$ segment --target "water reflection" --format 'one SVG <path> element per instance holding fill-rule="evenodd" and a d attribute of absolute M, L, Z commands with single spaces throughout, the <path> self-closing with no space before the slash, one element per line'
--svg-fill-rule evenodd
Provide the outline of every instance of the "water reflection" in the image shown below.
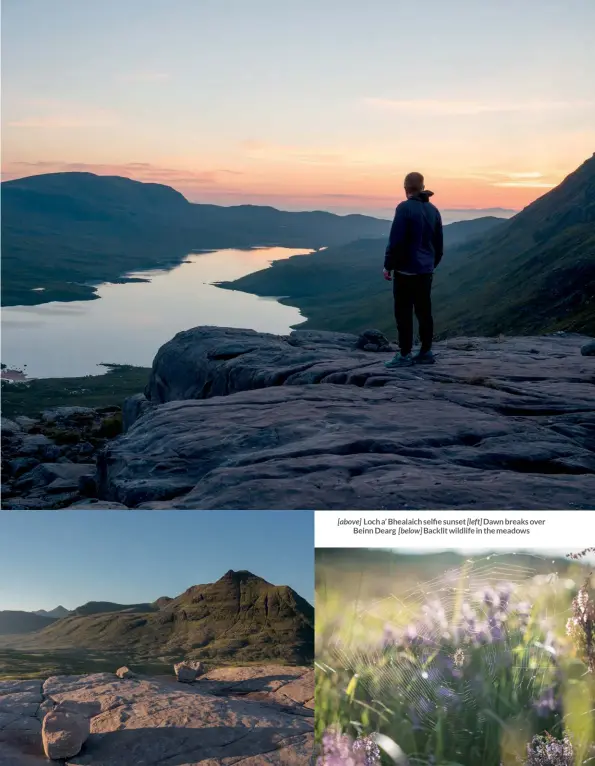
<path fill-rule="evenodd" d="M 280 304 L 276 301 L 218 288 L 212 283 L 235 279 L 266 267 L 273 261 L 310 251 L 281 248 L 262 248 L 250 250 L 224 250 L 201 254 L 191 254 L 184 263 L 172 270 L 134 273 L 135 277 L 149 278 L 150 282 L 101 285 L 98 290 L 99 300 L 47 304 L 31 307 L 8 307 L 2 309 L 2 362 L 12 369 L 22 369 L 25 364 L 30 377 L 63 377 L 102 373 L 101 362 L 150 366 L 157 349 L 179 331 L 200 325 L 247 327 L 258 331 L 284 334 L 304 319 L 298 309 Z"/>

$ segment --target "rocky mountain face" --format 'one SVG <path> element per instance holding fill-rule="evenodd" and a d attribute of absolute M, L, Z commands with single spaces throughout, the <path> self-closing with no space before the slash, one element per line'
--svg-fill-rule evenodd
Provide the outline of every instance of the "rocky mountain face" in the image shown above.
<path fill-rule="evenodd" d="M 472 335 L 525 335 L 567 331 L 595 334 L 595 154 L 556 187 L 509 220 L 493 225 L 494 218 L 445 226 L 445 256 L 435 275 L 434 296 L 436 331 L 441 337 Z M 377 240 L 350 243 L 319 253 L 295 257 L 275 264 L 273 268 L 249 275 L 224 286 L 260 295 L 285 296 L 283 302 L 299 307 L 308 319 L 307 328 L 361 333 L 367 327 L 375 327 L 384 332 L 394 332 L 391 289 L 381 279 L 383 248 Z"/>
<path fill-rule="evenodd" d="M 69 301 L 96 297 L 90 284 L 121 280 L 129 271 L 178 265 L 193 250 L 279 245 L 314 248 L 347 242 L 359 237 L 382 236 L 388 233 L 389 221 L 358 215 L 340 216 L 322 212 L 290 213 L 267 207 L 247 205 L 231 207 L 192 204 L 172 188 L 158 184 L 137 182 L 127 178 L 100 176 L 89 173 L 56 173 L 39 175 L 2 183 L 2 305 L 31 305 L 56 300 Z"/>
<path fill-rule="evenodd" d="M 40 680 L 0 681 L 0 766 L 40 766 L 47 763 L 42 749 L 42 720 L 57 713 L 86 718 L 88 735 L 79 753 L 59 762 L 69 766 L 159 766 L 166 763 L 175 766 L 229 766 L 238 762 L 245 766 L 310 766 L 313 755 L 314 678 L 312 668 L 274 665 L 248 666 L 211 670 L 194 684 L 177 684 L 173 677 L 155 678 L 139 676 L 122 680 L 112 673 L 51 677 Z"/>
<path fill-rule="evenodd" d="M 220 662 L 279 660 L 295 664 L 312 661 L 313 657 L 313 607 L 288 586 L 275 586 L 247 571 L 229 571 L 215 583 L 194 586 L 176 598 L 161 601 L 160 609 L 155 603 L 127 606 L 102 602 L 92 602 L 77 609 L 69 616 L 53 623 L 34 635 L 19 637 L 19 647 L 25 649 L 50 650 L 56 648 L 93 648 L 99 651 L 124 651 L 145 657 L 185 655 L 194 658 L 215 658 Z"/>

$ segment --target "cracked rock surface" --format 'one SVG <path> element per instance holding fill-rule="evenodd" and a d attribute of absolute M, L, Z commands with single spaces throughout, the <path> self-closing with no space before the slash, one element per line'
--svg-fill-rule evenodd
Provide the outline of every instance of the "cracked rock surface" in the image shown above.
<path fill-rule="evenodd" d="M 591 508 L 595 489 L 595 363 L 580 352 L 588 338 L 576 335 L 491 339 L 461 338 L 436 344 L 437 365 L 390 370 L 383 366 L 393 348 L 370 333 L 365 343 L 355 335 L 297 330 L 287 337 L 223 328 L 201 327 L 180 333 L 157 352 L 145 398 L 137 397 L 126 407 L 125 434 L 109 443 L 98 457 L 97 487 L 100 501 L 138 508 L 223 509 L 532 509 Z"/>
<path fill-rule="evenodd" d="M 105 673 L 79 676 L 55 676 L 44 681 L 0 681 L 0 738 L 0 766 L 25 766 L 44 763 L 41 741 L 41 722 L 37 713 L 43 700 L 50 701 L 61 711 L 80 714 L 90 719 L 90 734 L 79 755 L 63 760 L 65 766 L 151 766 L 166 763 L 170 766 L 262 766 L 305 766 L 311 763 L 313 748 L 312 718 L 313 676 L 311 669 L 280 666 L 247 667 L 213 670 L 194 684 L 181 686 L 172 678 L 148 678 L 120 679 L 114 674 Z"/>

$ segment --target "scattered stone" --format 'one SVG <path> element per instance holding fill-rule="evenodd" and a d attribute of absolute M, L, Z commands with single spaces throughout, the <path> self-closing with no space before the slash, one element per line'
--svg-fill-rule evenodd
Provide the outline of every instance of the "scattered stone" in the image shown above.
<path fill-rule="evenodd" d="M 47 459 L 48 451 L 53 454 L 56 446 L 48 437 L 42 434 L 25 434 L 22 439 L 19 449 L 20 456 L 35 457 L 41 459 Z"/>
<path fill-rule="evenodd" d="M 595 339 L 593 339 L 584 344 L 581 348 L 581 355 L 586 356 L 595 356 Z"/>
<path fill-rule="evenodd" d="M 42 739 L 45 755 L 51 760 L 57 760 L 70 758 L 79 754 L 83 745 L 90 733 L 90 728 L 88 719 L 82 715 L 73 712 L 56 710 L 47 713 L 43 720 L 42 731 Z"/>
<path fill-rule="evenodd" d="M 87 407 L 71 406 L 60 407 L 44 411 L 41 417 L 42 421 L 49 423 L 58 423 L 62 421 L 68 421 L 73 419 L 93 421 L 97 415 L 96 410 Z"/>
<path fill-rule="evenodd" d="M 30 417 L 21 415 L 14 418 L 14 421 L 21 427 L 23 431 L 28 432 L 33 428 L 38 425 L 38 421 Z"/>
<path fill-rule="evenodd" d="M 11 438 L 18 435 L 22 434 L 22 428 L 14 421 L 7 418 L 3 416 L 0 416 L 0 434 L 2 438 Z"/>
<path fill-rule="evenodd" d="M 130 679 L 135 677 L 135 675 L 127 666 L 121 666 L 116 672 L 117 676 L 122 679 Z"/>
<path fill-rule="evenodd" d="M 1 485 L 0 483 L 0 497 L 8 498 L 15 494 L 14 493 L 14 492 L 10 485 L 2 483 Z"/>
<path fill-rule="evenodd" d="M 95 464 L 78 464 L 68 462 L 64 463 L 41 463 L 28 473 L 20 477 L 14 484 L 16 490 L 28 490 L 34 487 L 48 487 L 48 491 L 73 491 L 78 489 L 78 481 L 81 476 L 93 476 L 95 472 Z"/>
<path fill-rule="evenodd" d="M 183 661 L 174 665 L 174 670 L 177 680 L 182 683 L 191 683 L 195 681 L 197 677 L 202 671 L 202 663 L 193 661 Z"/>
<path fill-rule="evenodd" d="M 384 334 L 377 330 L 367 330 L 359 336 L 355 345 L 356 348 L 367 351 L 375 351 L 388 352 L 396 350 Z"/>
<path fill-rule="evenodd" d="M 79 500 L 73 504 L 66 506 L 65 509 L 70 510 L 74 509 L 81 510 L 128 510 L 129 507 L 117 502 L 107 501 L 100 500 L 96 498 L 86 498 L 88 499 Z"/>
<path fill-rule="evenodd" d="M 6 432 L 14 433 L 14 437 L 3 437 L 3 482 L 5 486 L 2 499 L 2 509 L 42 509 L 61 508 L 72 504 L 86 495 L 96 495 L 95 467 L 95 453 L 105 445 L 109 438 L 121 430 L 121 416 L 119 407 L 112 406 L 98 409 L 75 407 L 62 407 L 44 412 L 43 417 L 37 420 L 23 416 L 5 422 Z M 52 463 L 55 470 L 47 468 Z M 14 423 L 20 430 L 15 432 Z"/>
<path fill-rule="evenodd" d="M 40 463 L 37 459 L 29 457 L 18 457 L 8 461 L 8 467 L 11 475 L 16 478 L 30 471 Z"/>
<path fill-rule="evenodd" d="M 94 453 L 95 449 L 91 443 L 87 442 L 82 442 L 77 445 L 76 452 L 79 456 L 84 457 L 90 456 Z"/>

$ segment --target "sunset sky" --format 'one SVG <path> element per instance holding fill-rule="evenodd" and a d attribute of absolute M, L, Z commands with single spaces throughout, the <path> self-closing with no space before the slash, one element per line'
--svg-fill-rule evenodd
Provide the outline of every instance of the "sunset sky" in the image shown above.
<path fill-rule="evenodd" d="M 3 179 L 63 170 L 85 170 L 171 184 L 195 202 L 272 204 L 285 209 L 320 209 L 381 214 L 392 209 L 401 196 L 402 177 L 408 170 L 422 171 L 441 208 L 521 208 L 557 183 L 595 151 L 594 0 L 500 0 L 496 3 L 473 0 L 299 0 L 4 0 L 2 4 L 2 73 Z"/>

